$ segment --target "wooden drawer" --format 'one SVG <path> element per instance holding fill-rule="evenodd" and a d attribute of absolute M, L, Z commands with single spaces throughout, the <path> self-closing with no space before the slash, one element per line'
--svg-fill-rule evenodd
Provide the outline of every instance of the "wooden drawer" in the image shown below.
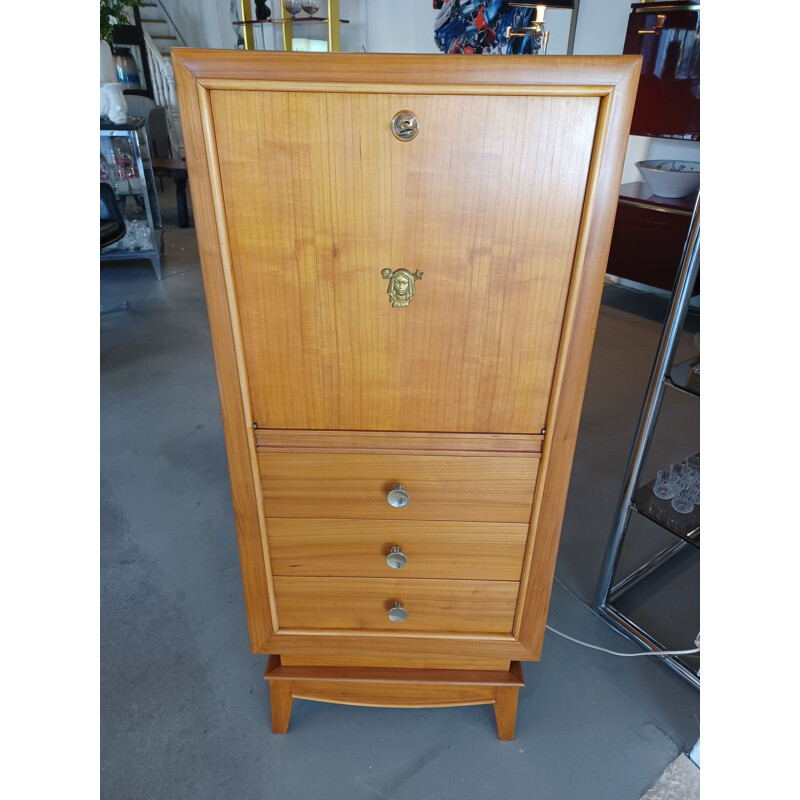
<path fill-rule="evenodd" d="M 268 519 L 267 524 L 272 571 L 275 576 L 328 576 L 414 579 L 424 578 L 519 581 L 528 529 L 526 524 L 443 522 L 306 519 Z M 400 570 L 388 566 L 386 557 L 394 546 L 400 546 L 408 562 Z"/>
<path fill-rule="evenodd" d="M 332 629 L 405 632 L 410 631 L 433 631 L 447 633 L 511 633 L 519 584 L 511 581 L 467 581 L 347 578 L 300 578 L 279 576 L 274 579 L 280 628 L 325 630 Z M 389 621 L 387 614 L 396 601 L 401 601 L 408 616 L 406 622 L 396 623 Z"/>
<path fill-rule="evenodd" d="M 349 454 L 316 452 L 306 453 L 261 451 L 259 457 L 266 517 L 391 520 L 437 520 L 521 523 L 529 522 L 539 462 L 538 454 L 454 456 Z M 409 493 L 409 504 L 402 508 L 394 508 L 387 503 L 387 495 L 394 484 L 402 484 Z"/>

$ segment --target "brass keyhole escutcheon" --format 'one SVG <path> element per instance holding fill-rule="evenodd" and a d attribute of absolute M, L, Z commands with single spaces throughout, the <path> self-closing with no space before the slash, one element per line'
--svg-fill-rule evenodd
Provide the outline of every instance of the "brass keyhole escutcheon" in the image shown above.
<path fill-rule="evenodd" d="M 410 110 L 401 110 L 392 118 L 392 131 L 395 137 L 401 141 L 409 141 L 417 136 L 419 129 L 419 124 L 415 115 Z"/>

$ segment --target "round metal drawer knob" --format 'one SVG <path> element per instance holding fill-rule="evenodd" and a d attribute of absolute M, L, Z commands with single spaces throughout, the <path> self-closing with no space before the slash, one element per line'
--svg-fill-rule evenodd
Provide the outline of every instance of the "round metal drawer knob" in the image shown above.
<path fill-rule="evenodd" d="M 387 495 L 388 502 L 392 507 L 401 508 L 407 505 L 409 501 L 409 495 L 404 486 L 400 485 L 394 485 Z"/>
<path fill-rule="evenodd" d="M 407 620 L 408 615 L 403 606 L 402 602 L 397 601 L 388 612 L 388 617 L 391 622 L 399 623 Z"/>
<path fill-rule="evenodd" d="M 386 558 L 386 562 L 388 566 L 394 569 L 400 569 L 407 565 L 407 558 L 403 553 L 402 548 L 398 546 L 393 546 Z"/>

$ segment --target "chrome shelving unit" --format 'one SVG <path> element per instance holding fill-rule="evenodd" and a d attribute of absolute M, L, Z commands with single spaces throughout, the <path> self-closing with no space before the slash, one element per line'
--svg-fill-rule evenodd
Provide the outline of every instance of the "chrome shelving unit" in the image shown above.
<path fill-rule="evenodd" d="M 100 261 L 142 259 L 150 260 L 158 280 L 162 279 L 161 258 L 163 251 L 163 229 L 145 122 L 143 118 L 130 118 L 127 122 L 119 124 L 101 120 L 100 131 L 101 179 L 111 185 L 126 221 L 127 231 L 125 238 L 100 251 Z"/>
<path fill-rule="evenodd" d="M 653 482 L 640 486 L 641 477 L 666 387 L 699 397 L 699 375 L 691 369 L 700 357 L 672 365 L 699 269 L 700 200 L 698 195 L 662 333 L 635 435 L 620 496 L 593 601 L 593 609 L 611 625 L 647 650 L 656 651 L 669 649 L 617 608 L 613 604 L 635 586 L 666 564 L 677 554 L 687 548 L 700 548 L 700 521 L 698 508 L 689 514 L 676 514 L 668 501 L 661 500 L 652 494 Z M 678 539 L 621 579 L 615 580 L 630 519 L 633 513 L 640 514 L 673 534 Z M 664 661 L 690 682 L 699 688 L 699 675 L 677 656 L 663 656 Z"/>

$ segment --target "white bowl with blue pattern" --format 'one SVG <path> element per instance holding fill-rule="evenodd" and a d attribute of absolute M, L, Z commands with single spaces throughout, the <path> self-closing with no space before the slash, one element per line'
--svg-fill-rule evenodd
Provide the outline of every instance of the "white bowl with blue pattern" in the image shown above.
<path fill-rule="evenodd" d="M 700 184 L 700 163 L 693 161 L 656 159 L 636 162 L 636 166 L 646 184 L 654 195 L 666 198 L 683 198 L 698 189 Z"/>

